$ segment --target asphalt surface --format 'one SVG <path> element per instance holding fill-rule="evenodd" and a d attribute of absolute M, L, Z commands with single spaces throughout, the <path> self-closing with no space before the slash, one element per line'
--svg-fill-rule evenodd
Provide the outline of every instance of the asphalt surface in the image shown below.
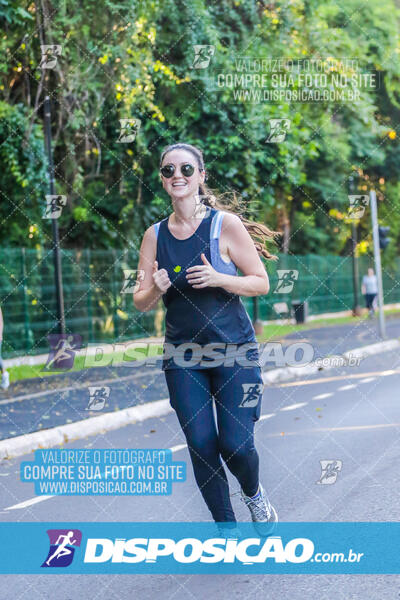
<path fill-rule="evenodd" d="M 156 366 L 146 366 L 135 360 L 133 366 L 92 368 L 77 372 L 70 372 L 13 383 L 7 391 L 0 391 L 0 440 L 6 439 L 89 418 L 106 412 L 110 412 L 169 397 L 160 361 Z M 340 354 L 351 349 L 379 341 L 376 318 L 362 323 L 320 328 L 291 334 L 281 339 L 283 354 L 292 343 L 301 342 L 311 345 L 314 359 L 329 355 Z M 88 390 L 91 385 L 110 387 L 110 394 L 101 412 L 88 409 L 90 395 Z M 389 318 L 387 322 L 387 338 L 400 337 L 400 318 Z M 264 370 L 270 370 L 282 365 L 269 361 L 264 366 Z"/>
<path fill-rule="evenodd" d="M 261 416 L 255 430 L 256 444 L 260 457 L 260 478 L 278 512 L 280 521 L 400 521 L 400 413 L 398 408 L 400 381 L 400 357 L 398 352 L 387 352 L 363 360 L 360 366 L 335 369 L 305 380 L 265 388 Z M 272 598 L 279 600 L 367 600 L 398 599 L 400 575 L 172 575 L 54 575 L 50 577 L 39 575 L 8 575 L 1 578 L 0 600 L 42 598 L 69 600 L 76 597 L 117 600 L 139 597 L 144 600 L 156 597 L 163 600 L 216 598 L 220 600 Z M 0 521 L 66 522 L 83 521 L 211 521 L 210 514 L 196 486 L 184 437 L 175 414 L 171 413 L 161 419 L 152 419 L 67 444 L 64 448 L 174 448 L 174 459 L 187 461 L 187 481 L 174 485 L 172 496 L 120 497 L 39 497 L 34 495 L 33 484 L 19 482 L 19 466 L 21 461 L 33 459 L 32 454 L 2 462 L 0 474 Z M 320 460 L 343 461 L 334 485 L 317 485 L 321 475 Z M 237 520 L 249 521 L 247 507 L 234 495 L 232 501 Z M 236 479 L 227 472 L 232 495 L 240 489 Z"/>
<path fill-rule="evenodd" d="M 377 316 L 373 318 L 364 320 L 362 322 L 318 328 L 305 331 L 297 332 L 285 336 L 283 343 L 286 344 L 299 339 L 306 341 L 312 344 L 315 354 L 315 358 L 323 357 L 329 355 L 341 354 L 355 348 L 377 343 L 383 340 L 379 337 L 378 329 Z M 385 318 L 386 328 L 386 338 L 400 338 L 400 318 L 393 316 Z"/>

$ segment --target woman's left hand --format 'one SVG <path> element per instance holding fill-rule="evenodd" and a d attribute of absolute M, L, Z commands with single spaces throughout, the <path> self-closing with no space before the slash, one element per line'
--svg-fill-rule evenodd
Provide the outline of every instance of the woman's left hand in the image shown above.
<path fill-rule="evenodd" d="M 186 269 L 187 276 L 186 274 L 187 281 L 191 284 L 193 288 L 216 287 L 220 286 L 220 281 L 219 274 L 212 266 L 203 253 L 202 252 L 201 257 L 203 265 L 197 265 Z"/>

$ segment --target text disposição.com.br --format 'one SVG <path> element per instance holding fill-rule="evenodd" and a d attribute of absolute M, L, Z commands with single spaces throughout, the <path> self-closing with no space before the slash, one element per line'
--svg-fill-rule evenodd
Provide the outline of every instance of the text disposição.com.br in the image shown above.
<path fill-rule="evenodd" d="M 177 541 L 169 538 L 133 538 L 129 539 L 91 538 L 87 540 L 84 558 L 84 563 L 104 563 L 109 561 L 113 563 L 134 563 L 149 562 L 154 563 L 161 559 L 168 558 L 180 563 L 233 563 L 237 561 L 245 564 L 264 563 L 269 560 L 279 563 L 304 563 L 308 561 L 328 563 L 359 563 L 364 553 L 359 553 L 349 548 L 347 555 L 343 552 L 320 552 L 314 553 L 315 547 L 313 541 L 307 538 L 294 538 L 284 544 L 280 536 L 269 536 L 264 542 L 261 538 L 229 539 L 218 537 L 202 540 L 193 537 L 184 538 Z"/>

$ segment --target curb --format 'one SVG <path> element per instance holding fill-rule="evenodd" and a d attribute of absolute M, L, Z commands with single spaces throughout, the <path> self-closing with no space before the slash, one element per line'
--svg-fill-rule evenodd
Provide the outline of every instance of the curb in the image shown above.
<path fill-rule="evenodd" d="M 34 450 L 63 444 L 92 435 L 96 435 L 147 419 L 161 417 L 173 411 L 168 398 L 98 416 L 82 420 L 69 424 L 0 441 L 0 459 L 7 459 L 26 454 Z M 351 350 L 339 355 L 324 358 L 307 365 L 296 367 L 285 367 L 272 370 L 262 374 L 264 384 L 273 384 L 319 373 L 337 366 L 345 366 L 349 363 L 349 359 L 362 359 L 368 356 L 400 348 L 400 340 L 392 339 Z M 322 361 L 330 361 L 332 365 L 322 366 Z"/>
<path fill-rule="evenodd" d="M 306 376 L 320 373 L 322 371 L 329 370 L 338 366 L 347 366 L 352 359 L 360 360 L 372 355 L 397 349 L 400 349 L 400 340 L 396 339 L 392 339 L 347 351 L 340 355 L 335 355 L 319 359 L 307 365 L 295 367 L 284 367 L 268 371 L 262 375 L 264 384 L 271 384 L 288 381 L 294 378 L 300 379 Z M 325 365 L 326 361 L 329 364 Z"/>
<path fill-rule="evenodd" d="M 125 409 L 111 413 L 106 413 L 102 415 L 49 429 L 19 436 L 6 440 L 0 441 L 0 459 L 7 459 L 26 454 L 34 450 L 59 445 L 91 435 L 99 434 L 154 417 L 161 417 L 173 411 L 168 399 L 165 399 Z"/>

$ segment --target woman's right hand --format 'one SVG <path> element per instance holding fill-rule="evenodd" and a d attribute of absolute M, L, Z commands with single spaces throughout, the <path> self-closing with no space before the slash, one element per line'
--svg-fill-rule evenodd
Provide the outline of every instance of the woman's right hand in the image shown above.
<path fill-rule="evenodd" d="M 154 260 L 153 269 L 153 280 L 155 285 L 161 292 L 165 293 L 170 286 L 171 286 L 171 282 L 168 274 L 166 270 L 162 269 L 158 270 L 158 262 Z"/>

